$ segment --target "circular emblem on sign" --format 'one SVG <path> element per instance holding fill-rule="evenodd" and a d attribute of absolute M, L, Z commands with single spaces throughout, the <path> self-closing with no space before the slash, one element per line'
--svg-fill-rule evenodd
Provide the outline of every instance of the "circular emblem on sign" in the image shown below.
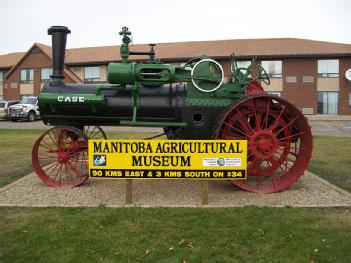
<path fill-rule="evenodd" d="M 345 75 L 346 79 L 350 81 L 351 81 L 351 69 L 350 67 L 347 71 L 346 69 Z"/>
<path fill-rule="evenodd" d="M 218 166 L 224 166 L 225 165 L 225 161 L 224 158 L 219 158 L 217 161 Z"/>

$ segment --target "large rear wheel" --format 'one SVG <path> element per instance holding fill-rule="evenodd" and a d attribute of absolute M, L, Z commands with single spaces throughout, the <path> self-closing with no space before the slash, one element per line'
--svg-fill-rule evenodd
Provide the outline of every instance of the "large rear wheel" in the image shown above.
<path fill-rule="evenodd" d="M 242 139 L 248 141 L 248 155 L 247 180 L 230 181 L 235 185 L 243 189 L 251 192 L 270 193 L 281 191 L 287 188 L 293 184 L 303 175 L 311 156 L 312 148 L 312 139 L 311 130 L 305 117 L 296 107 L 279 97 L 264 94 L 250 97 L 240 101 L 228 109 L 221 120 L 215 133 L 215 138 L 222 139 Z"/>

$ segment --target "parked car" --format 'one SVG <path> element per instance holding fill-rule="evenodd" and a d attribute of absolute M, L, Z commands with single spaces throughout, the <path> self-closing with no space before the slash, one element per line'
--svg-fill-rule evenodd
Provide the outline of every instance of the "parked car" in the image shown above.
<path fill-rule="evenodd" d="M 13 105 L 9 107 L 9 117 L 11 121 L 16 121 L 21 119 L 25 119 L 29 121 L 34 121 L 40 116 L 37 97 L 25 97 L 20 103 Z"/>
<path fill-rule="evenodd" d="M 3 119 L 8 120 L 9 118 L 9 106 L 19 103 L 19 101 L 5 101 L 1 100 L 0 103 L 0 119 Z"/>

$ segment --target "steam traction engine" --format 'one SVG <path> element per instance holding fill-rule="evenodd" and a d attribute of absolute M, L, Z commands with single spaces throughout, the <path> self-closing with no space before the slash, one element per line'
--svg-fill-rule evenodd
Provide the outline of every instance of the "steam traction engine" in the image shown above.
<path fill-rule="evenodd" d="M 120 33 L 123 42 L 120 48 L 122 63 L 110 63 L 108 67 L 108 76 L 109 84 L 65 84 L 63 75 L 66 39 L 69 29 L 65 27 L 55 26 L 48 29 L 48 34 L 52 36 L 53 73 L 50 82 L 46 83 L 39 97 L 39 104 L 41 116 L 45 124 L 55 126 L 44 133 L 33 145 L 32 162 L 33 168 L 43 182 L 52 187 L 78 186 L 88 178 L 87 144 L 88 138 L 107 138 L 100 126 L 104 125 L 127 126 L 143 126 L 162 127 L 168 139 L 243 139 L 248 141 L 248 180 L 232 181 L 233 184 L 247 191 L 268 193 L 280 191 L 287 188 L 302 176 L 311 157 L 312 145 L 311 130 L 303 114 L 294 106 L 282 98 L 266 94 L 261 87 L 260 82 L 271 83 L 263 67 L 258 66 L 258 78 L 252 78 L 254 60 L 248 68 L 238 68 L 235 59 L 231 56 L 231 77 L 225 83 L 223 69 L 219 63 L 205 56 L 192 59 L 181 67 L 175 67 L 160 62 L 155 56 L 154 45 L 149 52 L 137 52 L 129 50 L 130 38 L 131 34 L 125 26 Z M 145 63 L 128 62 L 129 55 L 147 55 L 151 59 Z"/>

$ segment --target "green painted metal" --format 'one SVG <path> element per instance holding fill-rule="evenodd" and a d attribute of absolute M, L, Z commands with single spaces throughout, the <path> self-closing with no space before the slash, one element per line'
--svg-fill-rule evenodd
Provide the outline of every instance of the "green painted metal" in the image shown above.
<path fill-rule="evenodd" d="M 264 72 L 263 68 L 259 68 L 259 77 L 254 80 L 250 79 L 255 58 L 248 68 L 238 68 L 234 55 L 231 55 L 231 74 L 228 83 L 221 83 L 221 76 L 217 73 L 221 71 L 216 64 L 209 61 L 207 56 L 203 56 L 191 59 L 182 67 L 174 67 L 160 62 L 159 59 L 154 59 L 152 63 L 135 63 L 137 62 L 128 63 L 128 58 L 131 52 L 129 48 L 131 32 L 125 26 L 119 34 L 123 36 L 120 52 L 122 63 L 110 63 L 108 67 L 108 82 L 122 86 L 127 85 L 134 85 L 132 97 L 133 122 L 137 121 L 137 113 L 139 98 L 139 85 L 153 86 L 171 83 L 187 82 L 187 104 L 195 106 L 212 106 L 225 107 L 231 104 L 235 101 L 245 97 L 245 89 L 250 81 L 261 80 L 265 80 Z M 220 84 L 219 88 L 215 90 L 212 89 Z M 144 55 L 149 53 L 144 52 Z"/>
<path fill-rule="evenodd" d="M 106 105 L 105 98 L 102 94 L 83 94 L 61 93 L 44 93 L 42 92 L 38 98 L 39 105 L 43 106 L 47 105 L 50 107 L 50 111 L 54 113 L 56 112 L 57 105 L 73 105 L 77 106 L 81 105 L 83 106 L 90 105 L 92 113 L 96 113 L 97 107 Z"/>
<path fill-rule="evenodd" d="M 118 92 L 123 91 L 125 87 L 121 85 L 115 84 L 116 85 L 110 84 L 106 85 L 104 85 L 98 86 L 96 87 L 96 91 L 95 93 L 96 95 L 100 95 L 102 91 L 107 90 L 112 90 Z"/>
<path fill-rule="evenodd" d="M 122 120 L 118 123 L 120 123 L 120 125 L 129 126 L 140 126 L 157 127 L 186 127 L 188 123 L 184 122 L 152 122 L 136 121 Z"/>
<path fill-rule="evenodd" d="M 101 94 L 82 94 L 62 93 L 41 93 L 39 97 L 39 101 L 40 105 L 49 104 L 58 104 L 58 103 L 62 105 L 80 105 L 78 104 L 87 105 L 91 105 L 100 106 L 105 105 L 105 99 L 103 95 Z"/>
<path fill-rule="evenodd" d="M 128 63 L 129 51 L 129 45 L 131 41 L 130 37 L 131 33 L 126 26 L 121 29 L 123 30 L 119 32 L 119 35 L 123 36 L 122 40 L 122 44 L 120 48 L 120 54 L 122 59 L 122 63 Z"/>
<path fill-rule="evenodd" d="M 187 105 L 193 106 L 226 107 L 236 101 L 246 97 L 245 89 L 250 82 L 257 80 L 269 81 L 267 74 L 261 66 L 259 69 L 259 76 L 255 80 L 250 79 L 255 59 L 248 68 L 238 68 L 235 58 L 231 54 L 231 74 L 227 81 L 223 83 L 224 75 L 222 67 L 215 61 L 210 59 L 206 56 L 197 57 L 190 60 L 181 67 L 175 67 L 168 64 L 164 64 L 158 59 L 154 57 L 155 53 L 152 44 L 150 52 L 142 52 L 130 51 L 129 46 L 131 39 L 131 33 L 127 27 L 123 27 L 119 33 L 122 37 L 122 43 L 120 49 L 121 63 L 110 63 L 108 66 L 108 79 L 110 84 L 97 86 L 95 94 L 69 94 L 41 93 L 39 100 L 40 105 L 50 105 L 51 111 L 55 112 L 55 105 L 59 104 L 76 105 L 90 105 L 95 114 L 97 107 L 106 105 L 105 99 L 102 91 L 111 90 L 118 92 L 123 92 L 127 85 L 132 85 L 131 96 L 131 102 L 132 120 L 126 120 L 120 121 L 120 125 L 138 126 L 157 126 L 161 127 L 170 126 L 185 127 L 187 123 L 181 122 L 148 122 L 138 121 L 139 97 L 139 91 L 141 84 L 150 87 L 170 83 L 176 83 L 187 82 Z M 150 55 L 150 63 L 128 63 L 128 59 L 130 55 Z"/>
<path fill-rule="evenodd" d="M 108 66 L 108 79 L 110 83 L 116 84 L 129 85 L 134 85 L 137 81 L 141 84 L 149 85 L 161 85 L 159 84 L 178 82 L 175 73 L 175 68 L 169 65 L 161 64 L 142 64 L 133 62 L 131 63 L 110 63 Z"/>

